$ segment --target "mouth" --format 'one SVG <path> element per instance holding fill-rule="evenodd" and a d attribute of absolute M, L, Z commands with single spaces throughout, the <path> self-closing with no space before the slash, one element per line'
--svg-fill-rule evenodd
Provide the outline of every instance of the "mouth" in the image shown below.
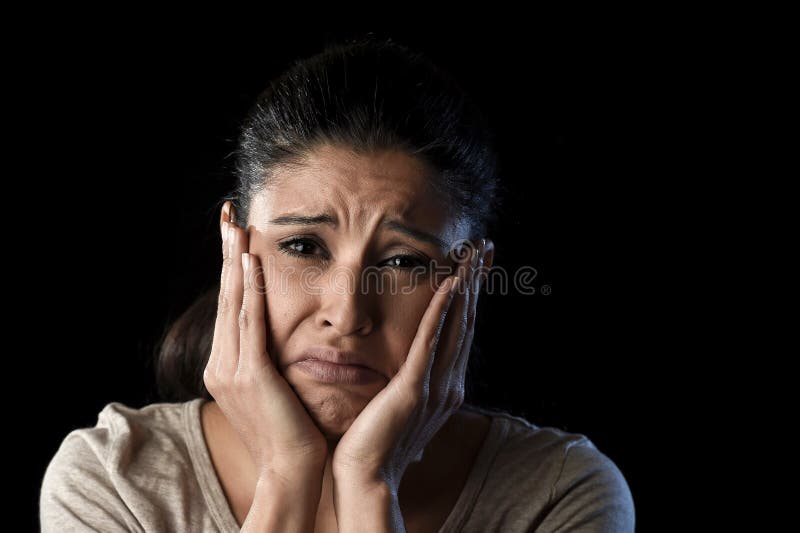
<path fill-rule="evenodd" d="M 376 371 L 364 365 L 352 364 L 342 364 L 314 358 L 307 358 L 296 362 L 291 365 L 295 367 L 306 375 L 323 383 L 354 385 L 365 385 L 385 381 L 384 376 Z"/>

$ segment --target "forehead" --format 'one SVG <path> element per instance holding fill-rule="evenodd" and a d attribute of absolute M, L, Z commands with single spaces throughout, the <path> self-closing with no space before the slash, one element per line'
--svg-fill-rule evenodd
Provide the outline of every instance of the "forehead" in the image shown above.
<path fill-rule="evenodd" d="M 397 150 L 386 150 L 365 155 L 357 154 L 344 148 L 324 145 L 309 154 L 301 165 L 285 167 L 277 171 L 276 180 L 253 200 L 251 216 L 258 217 L 260 223 L 283 214 L 301 214 L 310 215 L 331 212 L 343 223 L 356 226 L 365 225 L 377 217 L 389 215 L 424 224 L 431 230 L 440 231 L 453 224 L 446 202 L 431 188 L 429 172 L 423 163 L 412 156 Z"/>

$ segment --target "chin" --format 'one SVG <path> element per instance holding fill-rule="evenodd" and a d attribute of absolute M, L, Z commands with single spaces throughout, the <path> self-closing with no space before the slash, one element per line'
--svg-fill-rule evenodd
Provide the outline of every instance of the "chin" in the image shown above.
<path fill-rule="evenodd" d="M 304 382 L 291 384 L 312 419 L 328 440 L 338 440 L 349 428 L 357 417 L 375 395 L 379 392 L 380 388 L 374 388 L 354 387 L 350 388 L 337 385 Z"/>

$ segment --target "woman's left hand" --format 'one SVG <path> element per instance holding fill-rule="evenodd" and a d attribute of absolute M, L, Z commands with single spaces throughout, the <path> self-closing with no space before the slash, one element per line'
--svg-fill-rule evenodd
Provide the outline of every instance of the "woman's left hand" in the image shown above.
<path fill-rule="evenodd" d="M 468 257 L 458 264 L 458 278 L 450 275 L 437 289 L 422 318 L 405 362 L 385 387 L 369 402 L 337 444 L 332 459 L 333 477 L 340 483 L 357 490 L 370 491 L 373 487 L 382 486 L 397 494 L 402 477 L 409 464 L 420 459 L 425 447 L 448 419 L 463 404 L 465 373 L 473 336 L 482 261 L 482 250 L 466 244 Z"/>

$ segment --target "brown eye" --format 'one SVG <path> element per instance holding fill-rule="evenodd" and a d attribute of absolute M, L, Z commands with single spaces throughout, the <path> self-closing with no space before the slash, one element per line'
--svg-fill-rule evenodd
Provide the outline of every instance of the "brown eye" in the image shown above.
<path fill-rule="evenodd" d="M 303 257 L 307 257 L 317 255 L 313 251 L 319 249 L 319 246 L 313 240 L 304 238 L 299 238 L 281 242 L 278 249 L 282 252 L 292 256 Z"/>
<path fill-rule="evenodd" d="M 420 266 L 426 266 L 426 262 L 412 255 L 399 255 L 391 258 L 383 263 L 393 268 L 405 269 L 409 269 Z"/>

